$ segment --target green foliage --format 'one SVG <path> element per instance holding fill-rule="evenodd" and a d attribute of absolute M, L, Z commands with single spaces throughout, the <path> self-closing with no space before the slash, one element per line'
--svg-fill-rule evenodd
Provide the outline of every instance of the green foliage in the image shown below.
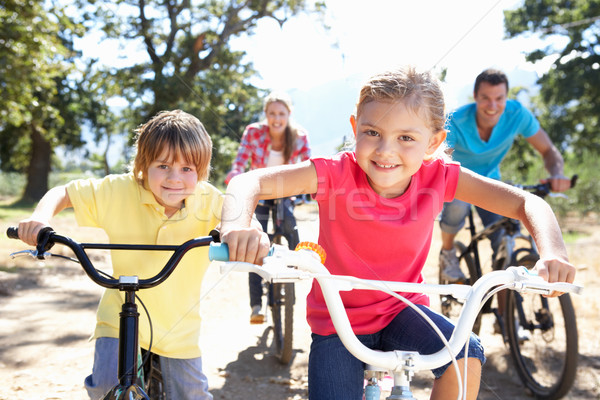
<path fill-rule="evenodd" d="M 150 0 L 142 3 L 132 0 L 78 0 L 77 4 L 94 28 L 102 30 L 108 39 L 117 39 L 125 46 L 132 42 L 143 43 L 148 57 L 132 66 L 119 69 L 110 69 L 94 67 L 103 78 L 97 80 L 105 91 L 98 95 L 123 97 L 129 104 L 120 119 L 124 122 L 118 130 L 111 129 L 114 122 L 102 127 L 99 119 L 92 119 L 95 131 L 104 137 L 115 131 L 128 134 L 130 144 L 134 142 L 133 130 L 161 110 L 181 109 L 198 116 L 215 142 L 221 143 L 220 138 L 239 139 L 245 125 L 257 118 L 262 108 L 262 93 L 249 82 L 256 73 L 251 64 L 244 62 L 245 52 L 231 50 L 229 42 L 236 37 L 251 35 L 258 21 L 264 18 L 271 18 L 283 25 L 290 17 L 310 8 L 304 0 L 266 0 L 243 2 L 236 0 L 208 0 L 204 1 Z M 217 159 L 214 174 L 224 175 L 226 166 Z M 322 13 L 325 5 L 318 1 L 314 7 L 315 12 Z"/>
<path fill-rule="evenodd" d="M 211 163 L 212 169 L 210 180 L 212 184 L 224 190 L 226 185 L 224 183 L 227 172 L 231 169 L 232 163 L 237 153 L 239 145 L 239 141 L 230 138 L 225 136 L 213 138 L 213 154 Z"/>
<path fill-rule="evenodd" d="M 220 147 L 230 149 L 232 144 L 222 138 L 237 140 L 246 125 L 260 114 L 262 93 L 249 82 L 256 72 L 250 64 L 244 62 L 245 53 L 231 50 L 229 43 L 233 38 L 251 34 L 259 20 L 270 17 L 282 25 L 291 17 L 310 8 L 305 0 L 266 0 L 243 2 L 236 0 L 149 0 L 142 3 L 132 0 L 76 0 L 72 2 L 48 2 L 41 0 L 5 0 L 0 11 L 0 85 L 3 95 L 0 99 L 0 171 L 27 171 L 28 177 L 23 196 L 26 201 L 34 202 L 47 190 L 51 156 L 56 145 L 63 145 L 69 151 L 82 146 L 82 126 L 91 132 L 96 143 L 107 143 L 107 147 L 93 158 L 93 168 L 101 166 L 104 174 L 124 170 L 127 160 L 112 168 L 106 162 L 112 137 L 127 134 L 132 142 L 134 129 L 161 110 L 179 108 L 198 116 Z M 95 60 L 82 60 L 81 55 L 73 51 L 73 39 L 91 31 L 101 31 L 106 39 L 116 39 L 123 47 L 144 45 L 148 57 L 125 67 L 106 66 Z M 215 176 L 223 176 L 226 167 L 223 153 L 216 158 Z M 108 105 L 113 98 L 122 98 L 130 104 L 119 112 Z M 322 14 L 325 2 L 315 2 L 313 11 Z"/>
<path fill-rule="evenodd" d="M 537 33 L 543 38 L 554 38 L 561 37 L 566 40 L 566 45 L 561 47 L 554 44 L 527 54 L 527 59 L 533 63 L 551 55 L 555 60 L 551 68 L 538 80 L 541 87 L 538 117 L 553 140 L 563 152 L 568 151 L 580 156 L 584 153 L 600 154 L 600 141 L 596 139 L 600 113 L 600 44 L 600 0 L 525 0 L 522 6 L 514 10 L 505 11 L 505 28 L 509 38 L 528 33 Z"/>
<path fill-rule="evenodd" d="M 0 86 L 2 90 L 0 101 L 0 169 L 4 171 L 27 171 L 28 176 L 22 199 L 26 202 L 36 201 L 47 189 L 47 181 L 53 147 L 61 143 L 70 146 L 81 146 L 79 95 L 71 78 L 76 69 L 72 59 L 78 55 L 73 50 L 73 39 L 84 33 L 83 25 L 76 24 L 67 16 L 64 8 L 54 3 L 37 0 L 6 0 L 0 10 Z"/>

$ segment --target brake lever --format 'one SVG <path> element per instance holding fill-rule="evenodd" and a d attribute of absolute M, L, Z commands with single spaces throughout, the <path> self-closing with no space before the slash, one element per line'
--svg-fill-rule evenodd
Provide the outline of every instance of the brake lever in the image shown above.
<path fill-rule="evenodd" d="M 36 250 L 27 249 L 29 250 L 23 250 L 11 253 L 10 256 L 13 259 L 20 256 L 26 256 L 28 255 L 34 258 L 43 259 L 47 258 L 52 256 L 52 253 L 48 252 L 43 252 L 40 256 L 39 254 L 36 248 Z"/>

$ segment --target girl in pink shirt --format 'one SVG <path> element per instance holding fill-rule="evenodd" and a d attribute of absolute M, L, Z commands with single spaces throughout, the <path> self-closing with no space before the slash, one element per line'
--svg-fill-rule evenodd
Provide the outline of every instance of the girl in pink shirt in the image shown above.
<path fill-rule="evenodd" d="M 361 90 L 356 112 L 350 119 L 356 141 L 355 151 L 342 153 L 330 158 L 315 158 L 300 164 L 252 171 L 232 180 L 228 187 L 222 215 L 222 241 L 229 243 L 230 259 L 253 262 L 266 254 L 266 249 L 259 243 L 256 231 L 247 228 L 258 200 L 300 194 L 312 194 L 319 204 L 319 243 L 327 253 L 326 267 L 334 274 L 352 275 L 360 278 L 423 282 L 422 271 L 430 246 L 434 221 L 444 202 L 457 198 L 497 213 L 521 220 L 534 237 L 541 254 L 537 267 L 539 275 L 550 281 L 573 281 L 576 269 L 569 263 L 558 224 L 549 206 L 537 197 L 499 182 L 482 177 L 450 161 L 444 155 L 445 123 L 444 100 L 440 85 L 430 72 L 419 72 L 413 66 L 373 76 Z M 427 323 L 405 304 L 383 293 L 354 291 L 342 297 L 354 331 L 366 346 L 384 351 L 398 349 L 430 354 L 439 351 L 444 345 Z M 317 283 L 314 283 L 307 300 L 307 318 L 313 332 L 309 363 L 309 399 L 361 400 L 364 364 L 347 351 L 336 334 Z M 482 365 L 485 359 L 479 339 L 472 334 L 469 345 L 467 399 L 477 399 Z M 432 370 L 435 377 L 431 399 L 456 398 L 458 390 L 455 370 L 448 365 Z M 454 327 L 452 322 L 429 308 L 427 295 L 400 293 L 418 305 L 449 339 Z M 464 350 L 457 356 L 463 373 Z"/>

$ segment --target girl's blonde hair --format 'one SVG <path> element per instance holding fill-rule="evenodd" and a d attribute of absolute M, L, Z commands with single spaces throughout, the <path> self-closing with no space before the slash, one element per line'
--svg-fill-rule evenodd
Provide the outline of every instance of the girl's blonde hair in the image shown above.
<path fill-rule="evenodd" d="M 362 86 L 356 110 L 357 119 L 366 104 L 373 101 L 390 102 L 402 102 L 414 113 L 424 120 L 434 134 L 444 129 L 446 120 L 444 96 L 440 82 L 431 71 L 420 71 L 415 67 L 409 65 L 374 75 Z M 435 153 L 435 157 L 444 156 L 446 147 L 445 142 Z"/>
<path fill-rule="evenodd" d="M 210 164 L 212 153 L 212 141 L 202 123 L 195 117 L 181 110 L 161 111 L 147 122 L 136 129 L 136 155 L 133 161 L 132 168 L 133 174 L 142 186 L 147 180 L 147 172 L 150 165 L 167 149 L 170 157 L 175 160 L 181 160 L 195 166 L 199 180 L 207 180 L 211 169 Z"/>
<path fill-rule="evenodd" d="M 298 128 L 293 125 L 290 118 L 288 119 L 288 123 L 285 129 L 284 136 L 284 148 L 283 152 L 285 164 L 289 163 L 292 153 L 294 152 L 298 135 Z M 268 106 L 272 103 L 279 102 L 285 106 L 291 115 L 292 109 L 292 104 L 291 97 L 287 93 L 281 92 L 271 92 L 264 100 L 264 111 L 266 115 Z"/>

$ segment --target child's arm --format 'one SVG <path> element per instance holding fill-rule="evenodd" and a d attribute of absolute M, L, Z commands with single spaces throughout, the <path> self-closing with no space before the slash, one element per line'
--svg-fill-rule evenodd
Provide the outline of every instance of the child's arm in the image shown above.
<path fill-rule="evenodd" d="M 259 200 L 280 198 L 303 194 L 311 194 L 317 191 L 317 176 L 315 168 L 309 160 L 301 163 L 278 167 L 257 169 L 234 177 L 228 185 L 223 205 L 221 225 L 221 241 L 228 243 L 231 260 L 252 262 L 258 264 L 267 253 L 268 247 L 260 237 L 260 232 L 256 229 L 250 227 L 252 216 Z"/>
<path fill-rule="evenodd" d="M 26 243 L 33 246 L 37 244 L 37 233 L 44 227 L 50 225 L 50 219 L 55 215 L 64 209 L 72 206 L 70 199 L 65 186 L 58 186 L 49 190 L 41 199 L 30 217 L 19 222 L 19 226 L 18 230 L 20 239 Z"/>
<path fill-rule="evenodd" d="M 539 275 L 550 282 L 564 281 L 572 283 L 576 272 L 575 268 L 569 261 L 559 225 L 549 205 L 542 199 L 532 194 L 501 182 L 483 177 L 463 168 L 460 174 L 455 198 L 475 205 L 495 213 L 520 220 L 533 237 L 540 253 L 540 260 L 536 266 Z"/>

